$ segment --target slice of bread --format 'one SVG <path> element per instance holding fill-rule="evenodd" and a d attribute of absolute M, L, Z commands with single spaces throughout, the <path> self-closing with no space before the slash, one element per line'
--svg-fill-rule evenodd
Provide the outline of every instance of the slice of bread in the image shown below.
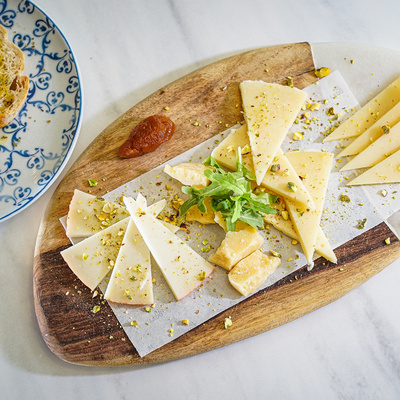
<path fill-rule="evenodd" d="M 7 30 L 0 24 L 0 128 L 6 126 L 16 115 L 25 102 L 29 87 L 29 78 L 23 75 L 25 64 L 24 53 L 15 45 L 7 40 Z"/>

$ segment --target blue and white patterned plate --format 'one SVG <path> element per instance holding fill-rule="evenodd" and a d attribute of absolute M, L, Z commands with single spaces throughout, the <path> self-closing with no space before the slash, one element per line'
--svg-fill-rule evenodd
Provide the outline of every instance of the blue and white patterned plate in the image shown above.
<path fill-rule="evenodd" d="M 0 23 L 8 30 L 8 39 L 20 48 L 25 56 L 25 74 L 30 78 L 30 86 L 26 102 L 16 118 L 7 126 L 0 130 L 0 222 L 9 218 L 30 205 L 46 191 L 63 169 L 76 143 L 80 127 L 82 110 L 82 90 L 76 60 L 66 39 L 51 19 L 31 2 L 24 0 L 0 0 Z"/>

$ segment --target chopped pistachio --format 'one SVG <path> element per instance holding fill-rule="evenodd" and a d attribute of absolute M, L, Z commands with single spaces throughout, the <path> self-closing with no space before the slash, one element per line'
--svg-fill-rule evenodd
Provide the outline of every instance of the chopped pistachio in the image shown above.
<path fill-rule="evenodd" d="M 386 124 L 386 125 L 381 126 L 381 130 L 382 129 L 384 134 L 388 134 L 390 131 L 390 126 Z"/>
<path fill-rule="evenodd" d="M 293 182 L 288 182 L 287 187 L 290 191 L 295 192 L 296 192 L 298 188 L 297 187 Z"/>
<path fill-rule="evenodd" d="M 270 253 L 275 257 L 281 258 L 281 254 L 273 250 L 270 250 Z"/>
<path fill-rule="evenodd" d="M 226 317 L 224 321 L 224 325 L 225 329 L 229 329 L 233 324 L 231 317 L 231 316 L 227 317 Z"/>
<path fill-rule="evenodd" d="M 364 229 L 367 221 L 367 218 L 363 218 L 365 219 L 359 221 L 358 224 L 358 228 L 360 229 Z"/>
<path fill-rule="evenodd" d="M 389 245 L 391 242 L 390 237 L 389 237 L 385 239 L 385 244 Z"/>
<path fill-rule="evenodd" d="M 96 180 L 92 179 L 88 179 L 88 182 L 90 187 L 94 187 L 97 186 L 98 182 Z"/>
<path fill-rule="evenodd" d="M 339 201 L 345 202 L 349 202 L 347 203 L 351 202 L 351 200 L 349 196 L 344 194 L 341 194 L 339 199 L 341 200 Z"/>
<path fill-rule="evenodd" d="M 315 70 L 315 75 L 319 78 L 325 77 L 325 76 L 329 75 L 331 71 L 330 68 L 324 67 Z"/>

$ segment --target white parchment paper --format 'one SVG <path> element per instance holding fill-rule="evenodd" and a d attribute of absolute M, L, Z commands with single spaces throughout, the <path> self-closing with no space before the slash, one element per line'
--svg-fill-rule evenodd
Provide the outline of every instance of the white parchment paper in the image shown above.
<path fill-rule="evenodd" d="M 149 313 L 143 306 L 130 306 L 110 304 L 115 314 L 140 356 L 144 356 L 245 299 L 228 282 L 227 271 L 217 266 L 212 275 L 202 286 L 180 301 L 176 301 L 153 259 L 152 273 L 155 280 L 154 286 L 155 302 Z M 366 219 L 365 230 L 372 228 L 383 221 L 400 208 L 400 198 L 395 195 L 400 185 L 383 185 L 367 187 L 345 187 L 354 176 L 353 171 L 339 172 L 346 159 L 340 161 L 336 158 L 333 164 L 321 225 L 333 248 L 337 247 L 364 232 L 359 227 L 359 221 Z M 317 102 L 322 106 L 316 111 L 304 110 L 310 113 L 310 118 L 302 118 L 291 129 L 282 147 L 283 151 L 302 150 L 326 150 L 336 154 L 340 152 L 342 143 L 336 142 L 321 143 L 327 131 L 339 121 L 326 111 L 332 107 L 345 118 L 358 108 L 358 103 L 340 73 L 336 71 L 305 89 L 311 103 Z M 168 176 L 163 172 L 164 163 L 157 168 L 118 188 L 104 196 L 108 201 L 115 201 L 123 195 L 136 197 L 139 192 L 146 196 L 149 205 L 163 198 L 171 201 L 175 194 L 185 198 L 180 189 L 182 185 Z M 290 240 L 272 227 L 270 230 L 261 231 L 265 241 L 262 249 L 267 252 L 271 249 L 283 254 L 281 266 L 270 276 L 260 289 L 267 287 L 306 264 L 300 245 L 292 245 Z M 198 223 L 187 224 L 187 229 L 178 231 L 178 235 L 200 254 L 208 258 L 220 244 L 226 233 L 216 224 L 203 226 Z M 212 150 L 232 129 L 222 133 L 169 161 L 172 166 L 182 162 L 202 162 L 209 156 Z M 294 132 L 301 132 L 305 139 L 298 141 L 292 140 Z M 339 200 L 341 194 L 345 194 L 350 198 L 350 202 L 343 202 Z M 381 189 L 387 190 L 388 196 L 382 197 Z M 103 281 L 99 287 L 104 291 L 107 283 Z M 170 207 L 169 212 L 176 215 L 176 211 Z M 185 325 L 182 320 L 188 320 L 189 324 Z"/>

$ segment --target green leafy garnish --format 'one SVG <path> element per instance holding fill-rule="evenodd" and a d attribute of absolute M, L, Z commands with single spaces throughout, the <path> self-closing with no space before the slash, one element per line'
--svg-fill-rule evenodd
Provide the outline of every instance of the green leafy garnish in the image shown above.
<path fill-rule="evenodd" d="M 211 181 L 210 185 L 201 189 L 186 186 L 182 187 L 182 191 L 191 197 L 182 204 L 179 210 L 180 217 L 185 215 L 192 206 L 197 206 L 201 212 L 205 213 L 207 210 L 204 202 L 207 197 L 211 197 L 211 206 L 213 210 L 222 214 L 226 221 L 226 227 L 228 231 L 235 231 L 237 221 L 241 221 L 246 223 L 257 229 L 263 227 L 263 221 L 262 214 L 273 214 L 277 212 L 270 205 L 276 202 L 277 196 L 264 192 L 257 194 L 252 192 L 251 182 L 256 180 L 254 174 L 245 167 L 242 161 L 240 146 L 237 150 L 236 172 L 225 172 L 215 159 L 210 157 L 205 160 L 204 164 L 213 168 L 204 171 L 204 175 Z"/>

